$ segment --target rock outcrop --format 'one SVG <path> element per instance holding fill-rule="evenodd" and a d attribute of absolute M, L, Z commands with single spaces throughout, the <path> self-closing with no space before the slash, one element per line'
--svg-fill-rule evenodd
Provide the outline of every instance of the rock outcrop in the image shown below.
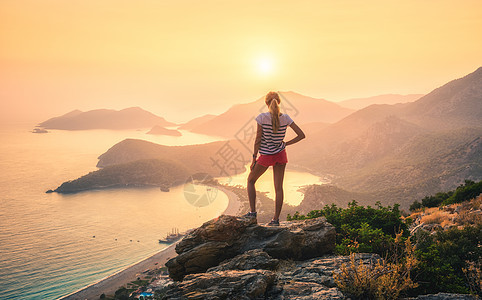
<path fill-rule="evenodd" d="M 471 295 L 463 294 L 443 293 L 437 293 L 439 294 L 421 295 L 416 298 L 413 299 L 415 300 L 474 300 L 478 299 L 475 296 Z"/>
<path fill-rule="evenodd" d="M 270 227 L 259 225 L 252 219 L 223 215 L 204 224 L 187 235 L 176 247 L 176 251 L 179 255 L 167 263 L 170 278 L 165 284 L 152 288 L 160 299 L 178 300 L 185 299 L 235 299 L 239 300 L 258 299 L 284 300 L 289 299 L 303 300 L 320 299 L 350 299 L 348 295 L 344 295 L 335 282 L 335 275 L 339 273 L 342 266 L 351 264 L 350 256 L 339 256 L 332 254 L 335 242 L 335 229 L 323 218 L 319 218 L 301 221 L 283 222 L 280 227 Z M 378 254 L 362 253 L 354 256 L 355 263 L 374 266 L 381 258 Z M 466 300 L 475 298 L 469 295 L 441 294 L 420 296 L 415 299 L 457 299 Z"/>
<path fill-rule="evenodd" d="M 319 218 L 300 221 L 287 222 L 278 227 L 270 227 L 257 225 L 255 219 L 222 215 L 218 218 L 211 220 L 193 231 L 176 246 L 176 251 L 179 255 L 166 263 L 171 278 L 175 280 L 182 280 L 186 275 L 206 272 L 209 268 L 216 267 L 225 260 L 237 257 L 238 262 L 231 262 L 238 269 L 248 268 L 250 264 L 242 263 L 243 259 L 237 256 L 243 254 L 248 256 L 258 252 L 247 252 L 251 250 L 263 251 L 273 259 L 282 259 L 303 260 L 321 256 L 333 251 L 335 244 L 335 228 L 323 218 Z M 260 262 L 259 267 L 265 263 L 273 268 L 277 264 L 268 258 L 268 261 Z"/>
<path fill-rule="evenodd" d="M 333 275 L 338 271 L 341 265 L 349 263 L 349 257 L 326 255 L 322 257 L 296 262 L 289 260 L 281 260 L 273 259 L 266 253 L 260 250 L 252 250 L 224 262 L 220 266 L 210 269 L 204 273 L 186 275 L 183 280 L 175 282 L 158 291 L 164 297 L 161 299 L 272 299 L 276 300 L 289 299 L 305 300 L 314 299 L 346 299 L 345 295 L 336 287 Z M 357 263 L 375 263 L 380 257 L 375 254 L 357 254 L 355 258 Z M 258 263 L 251 269 L 247 269 L 248 265 L 244 261 L 256 259 Z M 270 270 L 262 269 L 263 265 L 272 269 L 275 265 L 268 262 L 276 263 L 276 268 Z"/>
<path fill-rule="evenodd" d="M 265 298 L 265 293 L 274 286 L 276 279 L 276 275 L 273 271 L 259 270 L 255 270 L 233 271 L 221 271 L 187 275 L 182 282 L 171 285 L 165 294 L 164 299 L 248 299 L 252 299 Z"/>

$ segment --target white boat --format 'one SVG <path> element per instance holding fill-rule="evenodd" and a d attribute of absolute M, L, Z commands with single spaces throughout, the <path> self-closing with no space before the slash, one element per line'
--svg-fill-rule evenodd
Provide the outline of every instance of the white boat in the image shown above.
<path fill-rule="evenodd" d="M 171 232 L 163 239 L 159 239 L 159 243 L 172 243 L 176 241 L 182 237 L 184 235 L 180 233 L 179 232 L 178 228 L 173 228 Z"/>

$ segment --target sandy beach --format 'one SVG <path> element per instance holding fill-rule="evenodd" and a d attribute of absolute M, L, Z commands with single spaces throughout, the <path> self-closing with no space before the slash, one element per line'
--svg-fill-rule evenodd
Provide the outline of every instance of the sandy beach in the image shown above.
<path fill-rule="evenodd" d="M 148 258 L 134 264 L 119 272 L 105 278 L 97 282 L 68 295 L 60 298 L 62 300 L 70 300 L 99 299 L 100 295 L 104 293 L 106 295 L 114 295 L 115 291 L 121 287 L 134 280 L 138 277 L 137 275 L 149 269 L 154 269 L 162 267 L 170 259 L 176 256 L 175 247 L 177 243 L 175 243 Z M 235 193 L 224 187 L 216 187 L 221 191 L 225 193 L 228 197 L 228 206 L 222 214 L 229 215 L 238 215 L 241 207 L 241 203 Z"/>

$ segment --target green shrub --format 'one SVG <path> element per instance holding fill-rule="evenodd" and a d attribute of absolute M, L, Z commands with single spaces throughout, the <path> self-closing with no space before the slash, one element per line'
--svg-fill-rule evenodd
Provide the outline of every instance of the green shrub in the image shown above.
<path fill-rule="evenodd" d="M 465 277 L 463 270 L 468 268 L 466 261 L 478 261 L 482 255 L 482 224 L 475 226 L 467 226 L 462 229 L 453 228 L 448 230 L 436 232 L 435 234 L 431 235 L 425 232 L 420 232 L 416 237 L 416 256 L 419 262 L 414 272 L 415 279 L 419 282 L 419 286 L 414 292 L 414 294 L 420 294 L 444 292 L 461 293 L 469 293 L 469 284 Z"/>
<path fill-rule="evenodd" d="M 413 212 L 414 211 L 421 209 L 423 207 L 421 203 L 417 200 L 416 200 L 409 206 L 409 210 Z"/>
<path fill-rule="evenodd" d="M 115 295 L 114 299 L 119 300 L 128 300 L 129 298 L 130 291 L 126 288 L 125 287 L 121 287 L 115 293 Z"/>
<path fill-rule="evenodd" d="M 469 180 L 465 180 L 465 183 L 456 188 L 455 192 L 453 192 L 451 196 L 445 200 L 444 200 L 443 204 L 446 205 L 456 203 L 460 203 L 464 201 L 470 200 L 475 198 L 482 193 L 482 180 L 477 183 L 473 181 Z"/>
<path fill-rule="evenodd" d="M 297 212 L 292 216 L 288 215 L 287 220 L 298 220 L 314 218 L 322 216 L 326 217 L 327 221 L 335 227 L 337 233 L 336 240 L 336 253 L 346 255 L 355 252 L 370 252 L 379 254 L 385 256 L 390 249 L 391 243 L 397 232 L 404 232 L 405 237 L 408 236 L 407 226 L 400 217 L 399 205 L 384 207 L 377 201 L 377 208 L 359 206 L 356 201 L 352 201 L 346 209 L 340 208 L 333 204 L 330 206 L 326 205 L 323 209 L 311 211 L 305 215 L 302 215 Z"/>
<path fill-rule="evenodd" d="M 436 193 L 435 196 L 428 196 L 422 199 L 420 204 L 420 202 L 416 200 L 409 207 L 410 211 L 414 211 L 420 209 L 424 207 L 436 207 L 442 205 L 446 205 L 455 203 L 459 203 L 470 200 L 475 198 L 482 193 L 482 181 L 476 182 L 469 180 L 465 180 L 464 184 L 462 184 L 453 191 Z"/>

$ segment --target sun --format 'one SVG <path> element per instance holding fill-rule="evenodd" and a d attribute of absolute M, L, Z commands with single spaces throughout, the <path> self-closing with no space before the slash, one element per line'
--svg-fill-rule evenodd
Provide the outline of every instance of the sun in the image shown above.
<path fill-rule="evenodd" d="M 257 72 L 261 75 L 267 76 L 268 75 L 272 74 L 274 69 L 274 62 L 272 58 L 268 57 L 259 57 L 256 62 Z"/>

